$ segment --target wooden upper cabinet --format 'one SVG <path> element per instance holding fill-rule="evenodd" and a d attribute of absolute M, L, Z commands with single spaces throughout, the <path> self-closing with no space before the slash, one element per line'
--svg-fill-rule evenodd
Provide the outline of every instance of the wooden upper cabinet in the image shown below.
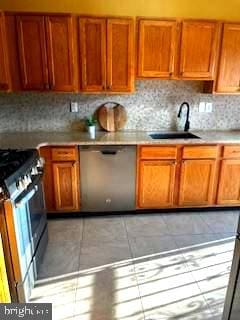
<path fill-rule="evenodd" d="M 220 52 L 219 69 L 216 88 L 216 92 L 229 93 L 240 93 L 240 24 L 228 23 L 224 23 L 223 33 L 221 47 Z"/>
<path fill-rule="evenodd" d="M 188 20 L 182 22 L 182 29 L 181 40 L 180 53 L 179 76 L 182 78 L 188 78 L 192 79 L 196 78 L 203 79 L 214 79 L 216 57 L 217 49 L 218 35 L 219 25 L 217 22 L 205 21 L 186 21 Z"/>
<path fill-rule="evenodd" d="M 138 40 L 138 73 L 137 73 L 139 77 L 150 77 L 167 78 L 171 77 L 174 72 L 174 66 L 176 50 L 176 42 L 177 22 L 175 21 L 142 20 L 139 21 Z"/>
<path fill-rule="evenodd" d="M 6 90 L 6 91 L 10 89 L 10 82 L 9 67 L 8 58 L 7 47 L 6 36 L 5 23 L 3 14 L 0 13 L 0 90 Z"/>
<path fill-rule="evenodd" d="M 45 29 L 44 16 L 33 16 L 28 15 L 24 16 L 17 16 L 18 43 L 19 45 L 19 55 L 21 71 L 21 76 L 23 89 L 28 90 L 43 90 L 49 88 L 48 72 L 47 63 L 46 44 L 45 35 Z"/>
<path fill-rule="evenodd" d="M 138 206 L 141 208 L 150 208 L 169 207 L 173 206 L 174 198 L 175 175 L 176 169 L 176 165 L 175 161 L 161 160 L 140 160 L 139 171 L 138 200 Z"/>
<path fill-rule="evenodd" d="M 106 90 L 106 19 L 98 18 L 80 18 L 80 33 L 79 31 L 80 39 L 80 51 L 81 61 L 82 87 L 83 91 L 102 91 Z"/>
<path fill-rule="evenodd" d="M 182 162 L 180 182 L 179 199 L 179 206 L 186 206 L 209 205 L 213 204 L 214 182 L 216 167 L 216 160 L 199 160 L 185 160 Z"/>
<path fill-rule="evenodd" d="M 47 43 L 48 63 L 49 71 L 50 89 L 56 91 L 72 91 L 76 90 L 76 79 L 75 75 L 78 71 L 75 65 L 75 48 L 73 22 L 73 17 L 69 16 L 61 16 L 50 16 L 46 17 Z"/>
<path fill-rule="evenodd" d="M 134 24 L 132 19 L 108 19 L 107 22 L 107 89 L 115 92 L 128 91 L 133 91 L 134 87 Z"/>
<path fill-rule="evenodd" d="M 226 205 L 239 204 L 240 202 L 240 159 L 236 159 L 232 160 L 228 159 L 230 160 L 222 160 L 220 175 L 219 187 L 218 191 L 217 204 Z"/>

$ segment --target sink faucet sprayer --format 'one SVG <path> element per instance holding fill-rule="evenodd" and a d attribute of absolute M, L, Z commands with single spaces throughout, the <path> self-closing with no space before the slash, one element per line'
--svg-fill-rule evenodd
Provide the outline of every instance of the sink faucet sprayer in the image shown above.
<path fill-rule="evenodd" d="M 178 114 L 177 118 L 178 117 L 179 119 L 181 116 L 181 114 L 183 106 L 186 106 L 187 108 L 186 123 L 185 121 L 184 131 L 187 132 L 189 130 L 190 126 L 189 116 L 190 112 L 190 108 L 189 103 L 185 102 L 183 102 L 180 106 Z"/>

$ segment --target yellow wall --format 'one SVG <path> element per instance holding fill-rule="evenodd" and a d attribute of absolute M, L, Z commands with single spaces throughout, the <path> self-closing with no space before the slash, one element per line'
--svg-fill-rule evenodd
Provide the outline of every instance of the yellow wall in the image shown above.
<path fill-rule="evenodd" d="M 118 15 L 141 16 L 183 17 L 204 18 L 229 19 L 240 19 L 240 0 L 0 0 L 0 9 L 7 10 L 32 11 L 44 11 L 67 12 L 85 13 L 94 14 L 109 14 Z"/>

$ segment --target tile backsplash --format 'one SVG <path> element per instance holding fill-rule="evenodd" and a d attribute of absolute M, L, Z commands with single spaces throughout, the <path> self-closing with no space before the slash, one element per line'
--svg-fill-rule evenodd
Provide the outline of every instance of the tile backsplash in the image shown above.
<path fill-rule="evenodd" d="M 216 96 L 202 93 L 203 82 L 199 81 L 178 81 L 156 80 L 140 80 L 136 82 L 136 91 L 134 94 L 114 95 L 96 95 L 49 93 L 34 93 L 28 92 L 24 93 L 12 94 L 0 93 L 0 132 L 25 131 L 67 131 L 84 130 L 83 118 L 95 111 L 101 104 L 112 101 L 122 104 L 127 109 L 128 119 L 124 129 L 129 130 L 151 130 L 172 129 L 176 128 L 176 121 L 178 108 L 183 101 L 189 102 L 191 109 L 190 119 L 191 125 L 191 129 L 216 130 L 240 129 L 240 96 L 232 96 L 228 95 Z M 213 113 L 198 113 L 199 101 L 209 102 L 213 103 Z M 78 102 L 79 106 L 79 113 L 70 113 L 70 101 Z"/>

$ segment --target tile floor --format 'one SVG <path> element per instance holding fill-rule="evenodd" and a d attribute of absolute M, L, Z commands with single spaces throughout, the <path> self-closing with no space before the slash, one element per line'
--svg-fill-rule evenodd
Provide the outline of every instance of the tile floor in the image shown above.
<path fill-rule="evenodd" d="M 49 245 L 40 272 L 37 284 L 32 296 L 32 302 L 53 302 L 53 320 L 60 320 L 156 320 L 160 319 L 169 320 L 220 320 L 222 313 L 231 264 L 234 246 L 234 236 L 236 231 L 238 216 L 238 210 L 230 211 L 147 214 L 81 218 L 77 219 L 58 219 L 49 221 Z"/>

